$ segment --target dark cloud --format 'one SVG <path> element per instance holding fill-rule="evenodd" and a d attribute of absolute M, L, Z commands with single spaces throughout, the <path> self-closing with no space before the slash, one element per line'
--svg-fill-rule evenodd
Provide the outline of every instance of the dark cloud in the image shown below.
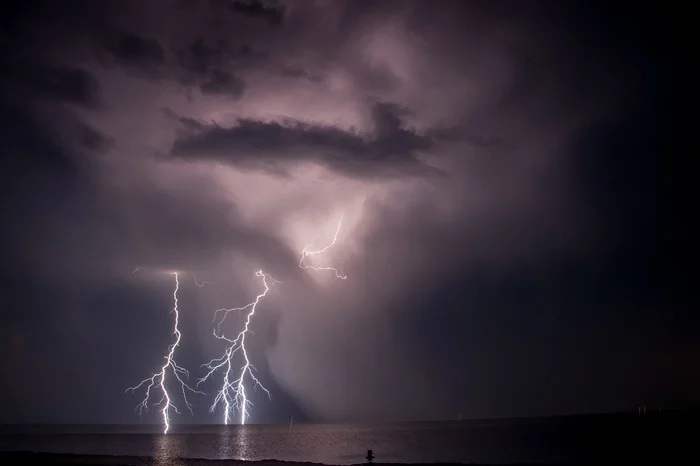
<path fill-rule="evenodd" d="M 187 47 L 174 50 L 171 57 L 158 40 L 123 31 L 105 45 L 106 51 L 115 62 L 129 70 L 138 72 L 151 79 L 174 81 L 186 86 L 198 88 L 203 94 L 210 95 L 228 96 L 239 99 L 245 90 L 245 82 L 232 71 L 240 64 L 257 56 L 248 45 L 233 47 L 223 38 L 211 44 L 201 38 L 197 39 Z"/>
<path fill-rule="evenodd" d="M 178 51 L 177 54 L 180 64 L 185 68 L 197 74 L 203 75 L 208 73 L 213 69 L 218 69 L 223 66 L 226 56 L 231 54 L 230 50 L 226 42 L 220 41 L 212 46 L 207 44 L 204 40 L 200 38 L 193 42 L 190 46 L 188 50 Z"/>
<path fill-rule="evenodd" d="M 272 5 L 266 7 L 261 0 L 256 0 L 240 1 L 236 0 L 230 3 L 230 8 L 237 13 L 254 18 L 258 18 L 274 25 L 279 25 L 283 23 L 284 19 L 284 7 Z"/>
<path fill-rule="evenodd" d="M 400 117 L 402 110 L 395 104 L 383 102 L 375 104 L 371 112 L 376 131 L 369 137 L 335 127 L 308 124 L 297 121 L 269 122 L 241 119 L 237 125 L 229 128 L 184 120 L 186 126 L 198 128 L 195 132 L 185 133 L 176 141 L 171 151 L 172 155 L 192 160 L 201 159 L 215 160 L 249 169 L 276 170 L 291 163 L 311 161 L 325 166 L 334 171 L 348 176 L 364 178 L 433 175 L 440 173 L 437 169 L 421 162 L 417 157 L 418 153 L 433 148 L 434 141 L 411 130 L 404 128 Z"/>
<path fill-rule="evenodd" d="M 107 151 L 111 147 L 112 139 L 86 124 L 83 124 L 78 137 L 79 144 L 87 150 L 94 153 L 99 153 Z"/>
<path fill-rule="evenodd" d="M 165 52 L 162 46 L 157 40 L 145 37 L 129 32 L 122 32 L 114 39 L 106 45 L 107 49 L 119 63 L 128 68 L 136 69 L 143 72 L 152 73 L 165 64 Z"/>
<path fill-rule="evenodd" d="M 32 24 L 28 20 L 34 13 L 41 18 L 41 13 L 23 10 L 16 12 L 10 9 L 7 16 L 11 18 L 14 16 L 15 21 L 9 21 L 8 27 L 0 33 L 0 97 L 5 100 L 12 101 L 17 105 L 24 106 L 30 102 L 50 102 L 75 105 L 89 109 L 96 109 L 101 105 L 100 85 L 95 76 L 80 63 L 70 63 L 66 57 L 54 57 L 50 52 L 49 43 L 45 47 L 40 38 L 35 38 L 32 30 L 27 23 Z"/>
<path fill-rule="evenodd" d="M 313 82 L 322 82 L 323 78 L 304 69 L 299 67 L 287 66 L 282 69 L 281 74 L 284 77 L 292 78 L 297 79 L 304 79 Z"/>
<path fill-rule="evenodd" d="M 218 70 L 213 70 L 206 81 L 200 84 L 200 89 L 203 94 L 216 95 L 228 95 L 235 98 L 239 98 L 243 93 L 245 86 L 245 84 L 243 80 L 229 73 Z"/>
<path fill-rule="evenodd" d="M 92 74 L 82 69 L 63 66 L 39 65 L 17 62 L 12 63 L 6 63 L 7 67 L 4 78 L 11 79 L 11 83 L 5 81 L 3 85 L 16 87 L 24 90 L 28 97 L 74 104 L 90 108 L 97 108 L 100 103 L 100 87 L 98 82 Z"/>
<path fill-rule="evenodd" d="M 200 37 L 185 49 L 176 51 L 177 60 L 184 73 L 176 71 L 180 76 L 179 81 L 188 86 L 196 85 L 203 94 L 212 95 L 229 96 L 236 99 L 241 97 L 245 89 L 245 82 L 232 71 L 240 61 L 252 59 L 255 55 L 251 48 L 245 45 L 238 47 L 232 47 L 226 40 L 218 40 L 213 44 L 209 44 Z"/>

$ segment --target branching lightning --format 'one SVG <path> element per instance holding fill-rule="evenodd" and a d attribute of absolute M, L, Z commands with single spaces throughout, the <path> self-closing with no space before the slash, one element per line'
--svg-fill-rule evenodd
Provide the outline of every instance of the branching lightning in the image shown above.
<path fill-rule="evenodd" d="M 167 433 L 170 428 L 170 411 L 171 409 L 178 414 L 181 414 L 171 397 L 166 386 L 166 376 L 170 371 L 180 385 L 185 404 L 192 414 L 192 406 L 187 397 L 187 392 L 193 393 L 204 394 L 203 392 L 193 389 L 183 380 L 183 376 L 189 378 L 189 372 L 185 369 L 177 364 L 175 360 L 175 352 L 181 340 L 181 333 L 179 329 L 179 317 L 178 302 L 179 280 L 178 273 L 174 272 L 175 286 L 173 294 L 173 308 L 171 312 L 175 314 L 173 334 L 176 336 L 175 342 L 169 346 L 168 353 L 165 359 L 165 364 L 161 367 L 160 371 L 145 379 L 136 386 L 128 388 L 126 392 L 133 392 L 141 387 L 145 386 L 145 397 L 141 403 L 136 407 L 140 415 L 148 411 L 152 388 L 157 387 L 162 393 L 162 398 L 154 406 L 164 405 L 161 411 L 164 427 L 164 433 Z"/>
<path fill-rule="evenodd" d="M 310 250 L 315 244 L 316 238 L 312 241 L 312 243 L 304 247 L 302 251 L 302 255 L 298 266 L 303 269 L 311 269 L 317 271 L 333 271 L 336 277 L 343 280 L 348 278 L 335 268 L 331 267 L 323 267 L 304 264 L 305 259 L 309 256 L 320 254 L 325 252 L 335 244 L 342 224 L 343 216 L 341 216 L 332 241 L 322 249 Z"/>
<path fill-rule="evenodd" d="M 249 409 L 252 405 L 245 388 L 246 377 L 250 378 L 254 387 L 260 387 L 271 399 L 271 394 L 254 374 L 255 368 L 251 363 L 245 344 L 246 335 L 251 332 L 250 327 L 251 320 L 260 301 L 266 296 L 270 289 L 267 279 L 274 283 L 283 283 L 260 270 L 254 274 L 262 279 L 264 290 L 258 294 L 253 302 L 241 307 L 215 310 L 214 320 L 216 324 L 213 334 L 218 339 L 225 340 L 228 344 L 223 355 L 203 365 L 209 370 L 206 375 L 199 380 L 198 385 L 210 378 L 219 370 L 224 370 L 224 378 L 222 386 L 209 410 L 213 413 L 219 403 L 224 403 L 224 423 L 228 424 L 233 414 L 237 409 L 240 413 L 240 421 L 243 425 L 249 416 Z M 343 216 L 341 216 L 332 241 L 325 247 L 312 250 L 315 241 L 303 248 L 299 267 L 303 269 L 311 269 L 317 271 L 332 271 L 337 278 L 345 280 L 347 277 L 333 267 L 323 267 L 304 264 L 304 260 L 309 256 L 323 253 L 332 247 L 336 243 L 338 234 L 342 225 Z M 221 331 L 221 326 L 228 314 L 233 311 L 243 312 L 248 311 L 243 330 L 233 339 L 225 337 Z M 234 354 L 240 350 L 243 356 L 244 363 L 237 378 L 232 381 L 232 359 Z M 217 320 L 220 313 L 224 314 Z"/>
<path fill-rule="evenodd" d="M 213 333 L 216 338 L 228 342 L 223 355 L 203 365 L 209 372 L 203 377 L 199 379 L 198 385 L 214 375 L 219 369 L 224 370 L 224 377 L 222 386 L 209 410 L 213 413 L 219 403 L 224 403 L 224 423 L 228 424 L 236 410 L 240 411 L 240 420 L 243 425 L 249 416 L 249 409 L 252 405 L 245 387 L 247 377 L 251 380 L 254 388 L 259 386 L 271 399 L 271 394 L 254 374 L 255 368 L 251 363 L 245 344 L 247 334 L 252 332 L 250 328 L 251 320 L 259 303 L 267 294 L 270 289 L 267 279 L 274 283 L 281 283 L 259 269 L 254 275 L 261 278 L 265 290 L 257 295 L 254 301 L 242 307 L 216 310 L 214 314 L 214 321 L 217 322 Z M 233 311 L 243 312 L 247 311 L 246 321 L 243 329 L 233 340 L 224 336 L 220 329 L 228 314 Z M 237 377 L 232 374 L 233 366 L 232 356 L 240 350 L 243 357 L 244 363 Z M 219 313 L 223 313 L 222 317 L 217 320 Z"/>
<path fill-rule="evenodd" d="M 205 394 L 198 390 L 200 384 L 211 378 L 219 371 L 224 372 L 223 382 L 209 410 L 213 413 L 219 404 L 224 404 L 224 423 L 228 425 L 237 411 L 240 415 L 240 421 L 243 425 L 249 417 L 249 410 L 253 405 L 246 388 L 247 383 L 252 383 L 253 389 L 260 387 L 271 399 L 271 394 L 255 375 L 255 368 L 251 361 L 246 344 L 247 335 L 253 334 L 250 325 L 259 303 L 267 296 L 272 283 L 282 283 L 260 269 L 254 274 L 262 280 L 263 291 L 256 296 L 255 300 L 241 307 L 219 309 L 214 312 L 215 327 L 213 333 L 216 338 L 227 342 L 223 355 L 203 365 L 208 371 L 198 382 L 196 388 L 191 388 L 183 378 L 189 378 L 189 372 L 175 362 L 175 352 L 181 341 L 178 304 L 179 276 L 175 272 L 175 288 L 173 294 L 173 311 L 175 315 L 173 333 L 176 337 L 175 342 L 169 347 L 165 362 L 160 371 L 127 390 L 133 392 L 145 386 L 145 398 L 136 408 L 140 415 L 148 411 L 152 390 L 161 390 L 162 398 L 152 406 L 164 405 L 161 411 L 165 434 L 170 430 L 170 409 L 180 414 L 166 386 L 166 375 L 172 374 L 180 385 L 182 396 L 187 407 L 192 413 L 192 406 L 187 397 L 188 393 Z M 348 278 L 334 267 L 318 266 L 305 263 L 308 257 L 323 253 L 336 244 L 343 219 L 342 215 L 331 242 L 323 247 L 314 249 L 316 240 L 303 248 L 298 268 L 319 271 L 332 271 L 337 278 L 344 280 Z M 226 336 L 220 328 L 231 311 L 238 311 L 239 314 L 246 313 L 245 323 L 242 330 L 233 339 Z M 242 354 L 243 364 L 237 371 L 233 359 L 236 352 Z M 195 285 L 201 288 L 206 284 L 213 285 L 212 282 L 198 281 L 196 275 L 192 274 Z M 140 269 L 135 266 L 133 274 Z"/>

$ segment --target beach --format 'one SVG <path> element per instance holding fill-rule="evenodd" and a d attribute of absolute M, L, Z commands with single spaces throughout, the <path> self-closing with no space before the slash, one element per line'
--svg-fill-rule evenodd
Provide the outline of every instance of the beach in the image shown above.
<path fill-rule="evenodd" d="M 8 465 L 21 464 L 62 465 L 116 466 L 153 466 L 157 465 L 168 466 L 194 466 L 239 465 L 272 466 L 306 466 L 323 465 L 323 463 L 299 462 L 272 460 L 247 461 L 239 460 L 218 460 L 177 458 L 162 462 L 151 457 L 91 455 L 58 454 L 44 453 L 19 452 L 0 452 L 0 464 Z M 410 463 L 414 466 L 435 465 L 448 466 L 452 464 L 465 464 L 463 463 Z M 394 466 L 401 463 L 371 463 L 376 466 L 390 464 Z M 366 466 L 368 463 L 359 463 L 351 466 Z M 526 466 L 529 464 L 521 463 L 522 466 Z"/>

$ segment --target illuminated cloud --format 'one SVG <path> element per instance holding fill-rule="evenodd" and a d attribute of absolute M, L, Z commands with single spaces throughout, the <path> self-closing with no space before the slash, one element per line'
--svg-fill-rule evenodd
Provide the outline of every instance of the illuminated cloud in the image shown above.
<path fill-rule="evenodd" d="M 5 15 L 0 47 L 2 187 L 4 281 L 0 349 L 15 356 L 3 378 L 8 421 L 133 422 L 131 400 L 122 389 L 157 368 L 168 340 L 171 281 L 132 270 L 179 270 L 183 336 L 177 363 L 191 370 L 217 353 L 211 332 L 211 311 L 227 304 L 250 302 L 260 290 L 254 272 L 261 269 L 283 282 L 256 310 L 255 334 L 246 342 L 273 400 L 257 399 L 253 422 L 303 416 L 315 419 L 452 417 L 460 408 L 467 415 L 512 415 L 618 407 L 645 394 L 633 387 L 622 395 L 592 381 L 605 379 L 611 387 L 629 387 L 650 355 L 697 351 L 691 344 L 670 350 L 663 340 L 642 349 L 634 339 L 661 326 L 671 334 L 685 317 L 664 293 L 685 280 L 671 258 L 684 257 L 680 221 L 689 210 L 660 177 L 678 152 L 667 136 L 679 128 L 670 94 L 676 82 L 645 32 L 616 33 L 587 2 L 564 8 L 504 2 L 415 1 L 78 1 L 34 3 Z M 344 226 L 327 261 L 349 278 L 341 280 L 309 274 L 298 267 L 300 251 L 316 236 L 331 238 L 341 214 Z M 194 407 L 196 421 L 213 422 L 206 412 L 211 400 Z M 633 329 L 626 317 L 633 312 L 651 316 Z M 700 391 L 687 384 L 678 398 L 695 399 Z M 38 379 L 53 381 L 51 394 L 39 389 Z M 585 353 L 600 366 L 592 367 L 575 355 Z M 593 401 L 571 398 L 585 388 Z M 214 285 L 197 287 L 190 273 Z M 656 308 L 680 318 L 657 317 Z M 558 382 L 541 389 L 556 373 Z M 592 380 L 579 386 L 582 372 Z"/>

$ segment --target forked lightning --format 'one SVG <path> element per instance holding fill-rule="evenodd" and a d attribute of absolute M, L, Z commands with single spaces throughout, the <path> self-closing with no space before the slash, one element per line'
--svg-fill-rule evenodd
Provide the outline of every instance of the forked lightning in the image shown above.
<path fill-rule="evenodd" d="M 314 250 L 309 250 L 314 246 L 315 240 L 311 244 L 304 247 L 302 251 L 302 255 L 298 266 L 303 269 L 311 269 L 317 271 L 333 271 L 336 277 L 343 280 L 348 278 L 335 268 L 331 267 L 323 267 L 304 264 L 305 259 L 310 256 L 320 254 L 325 252 L 335 244 L 342 224 L 343 216 L 341 216 L 332 241 L 328 245 L 322 248 Z"/>
<path fill-rule="evenodd" d="M 224 423 L 228 424 L 237 410 L 240 414 L 240 422 L 244 425 L 249 415 L 249 408 L 253 406 L 246 390 L 246 383 L 249 379 L 254 388 L 259 387 L 271 398 L 271 394 L 254 374 L 255 368 L 250 359 L 246 346 L 246 336 L 251 333 L 250 326 L 258 305 L 270 290 L 270 283 L 281 283 L 259 269 L 254 275 L 261 279 L 264 290 L 256 296 L 255 300 L 241 307 L 216 310 L 214 314 L 215 329 L 213 333 L 216 338 L 227 342 L 223 355 L 203 365 L 209 371 L 197 382 L 197 387 L 221 369 L 224 373 L 223 383 L 210 408 L 212 413 L 220 403 L 224 405 Z M 175 314 L 173 334 L 177 337 L 175 341 L 169 348 L 165 361 L 159 372 L 144 380 L 136 386 L 128 388 L 127 392 L 133 392 L 145 385 L 145 398 L 136 408 L 141 415 L 148 410 L 152 390 L 156 389 L 162 391 L 162 398 L 154 406 L 164 405 L 161 411 L 165 434 L 170 430 L 170 410 L 180 414 L 166 386 L 166 375 L 171 373 L 180 385 L 182 396 L 187 407 L 192 413 L 192 406 L 187 397 L 187 392 L 201 394 L 205 393 L 191 387 L 182 379 L 189 376 L 189 372 L 175 362 L 175 352 L 181 341 L 178 304 L 179 278 L 178 274 L 174 272 L 175 281 L 173 313 Z M 325 248 L 313 249 L 315 241 L 303 248 L 299 268 L 317 271 L 332 271 L 338 279 L 348 278 L 335 268 L 305 264 L 305 260 L 310 256 L 323 253 L 336 244 L 343 219 L 342 215 L 332 240 Z M 231 311 L 247 312 L 244 328 L 232 339 L 225 336 L 220 328 Z M 234 369 L 233 355 L 238 352 L 242 353 L 243 364 L 238 371 Z M 200 288 L 211 282 L 199 282 L 193 273 L 195 284 Z"/>
<path fill-rule="evenodd" d="M 164 428 L 164 433 L 167 434 L 170 428 L 170 411 L 171 409 L 178 414 L 181 414 L 171 397 L 166 386 L 166 374 L 171 373 L 180 385 L 184 401 L 188 409 L 192 412 L 192 406 L 187 397 L 187 392 L 202 394 L 204 393 L 189 387 L 182 377 L 189 377 L 189 372 L 185 369 L 177 364 L 175 360 L 175 352 L 181 340 L 181 333 L 179 329 L 179 315 L 178 302 L 179 280 L 178 273 L 173 273 L 175 280 L 175 288 L 173 294 L 173 308 L 171 312 L 175 314 L 173 335 L 177 336 L 175 342 L 169 347 L 165 362 L 160 371 L 145 379 L 136 386 L 128 388 L 126 392 L 133 392 L 141 387 L 145 386 L 145 397 L 141 403 L 136 408 L 140 415 L 148 411 L 152 388 L 159 389 L 162 393 L 162 398 L 153 406 L 158 406 L 163 404 L 162 413 Z"/>
<path fill-rule="evenodd" d="M 226 309 L 220 309 L 215 312 L 214 320 L 216 321 L 219 314 L 223 312 L 223 316 L 219 319 L 213 332 L 215 337 L 228 342 L 224 353 L 220 358 L 214 359 L 202 366 L 210 371 L 198 381 L 198 386 L 220 369 L 225 370 L 222 388 L 218 393 L 210 409 L 213 413 L 219 403 L 224 403 L 224 423 L 228 424 L 236 409 L 240 412 L 240 421 L 243 425 L 249 416 L 248 410 L 252 405 L 245 388 L 246 378 L 251 380 L 254 388 L 259 386 L 271 399 L 271 395 L 254 374 L 255 368 L 251 363 L 245 344 L 247 334 L 251 333 L 250 328 L 251 320 L 260 301 L 266 296 L 270 289 L 267 279 L 274 283 L 280 283 L 272 277 L 266 274 L 262 270 L 258 270 L 254 275 L 261 278 L 265 290 L 257 295 L 254 301 L 242 307 Z M 244 327 L 238 334 L 235 339 L 228 339 L 220 330 L 221 326 L 228 314 L 233 311 L 243 312 L 248 311 Z M 244 363 L 237 375 L 232 375 L 233 355 L 240 350 Z"/>
<path fill-rule="evenodd" d="M 236 410 L 240 413 L 240 422 L 244 425 L 249 415 L 249 409 L 252 405 L 245 387 L 246 380 L 250 379 L 254 387 L 260 387 L 271 399 L 271 394 L 254 374 L 255 368 L 252 364 L 245 345 L 247 334 L 251 333 L 250 328 L 251 320 L 255 313 L 258 305 L 271 289 L 268 280 L 273 283 L 281 283 L 259 269 L 254 275 L 261 278 L 264 290 L 258 294 L 253 302 L 237 308 L 219 309 L 214 313 L 214 321 L 216 325 L 213 333 L 216 338 L 227 342 L 224 354 L 220 357 L 212 360 L 204 365 L 208 370 L 207 374 L 199 380 L 198 385 L 210 378 L 219 370 L 224 371 L 224 379 L 221 387 L 210 409 L 212 413 L 221 402 L 224 406 L 224 423 L 228 425 Z M 344 280 L 346 277 L 336 269 L 331 267 L 322 267 L 304 264 L 305 257 L 322 253 L 326 251 L 336 243 L 342 220 L 342 215 L 331 243 L 320 249 L 312 250 L 313 243 L 303 248 L 299 268 L 321 271 L 333 271 L 336 277 Z M 221 326 L 231 311 L 243 312 L 248 310 L 244 327 L 234 339 L 227 338 L 221 331 Z M 243 357 L 243 366 L 233 375 L 233 357 L 235 353 L 240 351 Z"/>

